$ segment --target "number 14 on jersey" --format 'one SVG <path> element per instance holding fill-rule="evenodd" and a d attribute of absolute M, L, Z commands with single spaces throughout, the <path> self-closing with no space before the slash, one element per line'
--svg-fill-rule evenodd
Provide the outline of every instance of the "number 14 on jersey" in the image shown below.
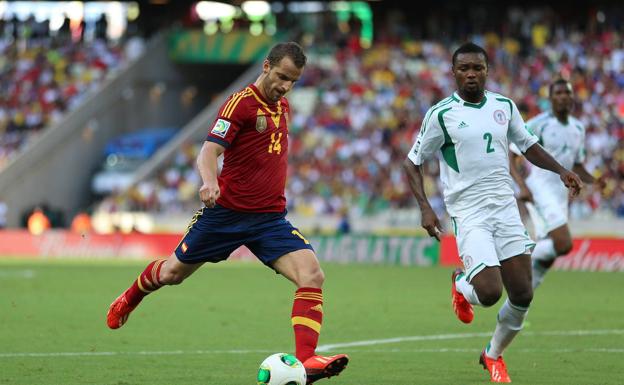
<path fill-rule="evenodd" d="M 275 153 L 279 155 L 281 152 L 281 142 L 282 134 L 281 132 L 279 133 L 272 133 L 271 136 L 271 143 L 269 144 L 268 151 L 270 153 Z"/>

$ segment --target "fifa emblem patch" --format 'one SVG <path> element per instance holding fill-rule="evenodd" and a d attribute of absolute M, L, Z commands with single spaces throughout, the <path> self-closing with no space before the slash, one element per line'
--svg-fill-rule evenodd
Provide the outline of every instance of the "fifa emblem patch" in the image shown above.
<path fill-rule="evenodd" d="M 266 116 L 262 115 L 258 115 L 256 121 L 256 128 L 257 132 L 261 133 L 265 131 L 267 127 L 267 123 Z"/>
<path fill-rule="evenodd" d="M 496 110 L 495 112 L 494 110 L 493 117 L 494 119 L 498 124 L 503 125 L 507 123 L 507 119 L 505 113 L 501 110 Z"/>
<path fill-rule="evenodd" d="M 218 136 L 224 139 L 226 135 L 231 124 L 231 123 L 227 121 L 222 119 L 218 119 L 213 127 L 210 133 Z"/>
<path fill-rule="evenodd" d="M 466 270 L 470 269 L 471 265 L 473 264 L 473 260 L 471 256 L 467 255 L 463 257 L 462 256 L 462 261 Z"/>
<path fill-rule="evenodd" d="M 181 246 L 181 249 L 184 254 L 188 249 L 188 247 L 184 241 Z"/>

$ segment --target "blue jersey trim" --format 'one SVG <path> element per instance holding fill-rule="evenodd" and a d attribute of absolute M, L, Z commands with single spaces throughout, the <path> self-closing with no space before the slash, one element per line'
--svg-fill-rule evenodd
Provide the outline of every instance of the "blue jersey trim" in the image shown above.
<path fill-rule="evenodd" d="M 230 147 L 230 144 L 226 141 L 222 139 L 217 138 L 210 136 L 209 135 L 206 139 L 206 141 L 208 141 L 216 143 L 223 146 L 223 147 L 228 148 Z"/>

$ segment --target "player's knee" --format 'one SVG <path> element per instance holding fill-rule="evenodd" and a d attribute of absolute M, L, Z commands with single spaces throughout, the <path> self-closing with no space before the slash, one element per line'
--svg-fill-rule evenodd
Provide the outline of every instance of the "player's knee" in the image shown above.
<path fill-rule="evenodd" d="M 493 305 L 498 302 L 502 295 L 502 288 L 496 287 L 486 287 L 481 289 L 477 291 L 477 295 L 481 303 L 484 307 L 488 307 Z"/>
<path fill-rule="evenodd" d="M 311 269 L 303 272 L 299 276 L 299 278 L 297 283 L 298 287 L 310 287 L 321 288 L 324 282 L 325 278 L 324 273 L 321 268 L 317 266 L 317 267 Z"/>
<path fill-rule="evenodd" d="M 512 293 L 509 293 L 509 300 L 512 304 L 523 307 L 529 307 L 532 301 L 533 297 L 533 291 L 531 287 L 527 287 L 526 289 Z"/>
<path fill-rule="evenodd" d="M 325 280 L 325 276 L 324 273 L 320 267 L 319 267 L 312 272 L 310 276 L 310 280 L 315 286 L 321 288 Z"/>
<path fill-rule="evenodd" d="M 569 239 L 559 240 L 555 241 L 554 246 L 556 252 L 559 256 L 568 254 L 572 249 L 573 245 L 571 239 L 567 238 Z"/>

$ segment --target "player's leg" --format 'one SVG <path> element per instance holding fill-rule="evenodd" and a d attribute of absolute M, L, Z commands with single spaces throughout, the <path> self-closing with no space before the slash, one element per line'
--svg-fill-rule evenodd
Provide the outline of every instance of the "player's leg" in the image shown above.
<path fill-rule="evenodd" d="M 479 302 L 475 304 L 485 307 L 489 307 L 497 303 L 501 296 L 503 287 L 500 270 L 500 266 L 487 266 L 480 272 L 474 275 L 470 283 L 473 286 Z"/>
<path fill-rule="evenodd" d="M 543 280 L 545 274 L 558 256 L 567 254 L 570 250 L 572 246 L 572 242 L 568 226 L 568 204 L 567 191 L 554 191 L 551 189 L 546 188 L 541 190 L 535 189 L 533 204 L 527 204 L 527 209 L 529 212 L 535 231 L 535 235 L 538 240 L 537 244 L 531 255 L 533 261 L 532 266 L 532 285 L 534 289 L 538 287 Z"/>
<path fill-rule="evenodd" d="M 262 224 L 255 229 L 258 236 L 246 244 L 255 255 L 264 263 L 294 283 L 297 288 L 292 307 L 291 320 L 294 332 L 297 358 L 302 361 L 306 369 L 309 384 L 321 379 L 339 374 L 346 366 L 348 362 L 348 356 L 341 354 L 327 357 L 316 355 L 315 351 L 318 341 L 323 320 L 323 295 L 322 286 L 324 282 L 324 275 L 310 242 L 282 216 L 278 216 L 272 221 L 263 220 Z"/>
<path fill-rule="evenodd" d="M 499 263 L 491 230 L 485 223 L 475 223 L 481 220 L 475 217 L 466 219 L 455 218 L 455 232 L 459 253 L 464 266 L 464 271 L 456 270 L 452 276 L 452 289 L 451 287 L 453 309 L 460 320 L 465 323 L 470 323 L 474 317 L 472 305 L 488 307 L 497 302 L 501 296 L 503 287 L 499 269 Z"/>
<path fill-rule="evenodd" d="M 469 275 L 458 269 L 452 274 L 452 299 L 453 309 L 458 318 L 465 323 L 470 323 L 474 317 L 472 306 L 475 305 L 485 307 L 493 306 L 501 297 L 503 287 L 498 266 L 484 266 L 482 270 L 473 274 Z"/>
<path fill-rule="evenodd" d="M 531 260 L 529 254 L 535 244 L 530 238 L 520 219 L 515 203 L 506 208 L 501 208 L 496 216 L 496 249 L 500 259 L 500 270 L 502 280 L 509 298 L 504 302 L 498 313 L 496 328 L 490 341 L 482 353 L 479 361 L 490 374 L 491 382 L 511 382 L 502 355 L 504 350 L 512 341 L 521 329 L 533 296 L 531 284 Z"/>
<path fill-rule="evenodd" d="M 499 311 L 497 318 L 497 325 L 492 338 L 486 349 L 486 354 L 491 358 L 496 359 L 502 355 L 504 350 L 511 342 L 522 328 L 523 323 L 533 297 L 533 292 L 531 284 L 531 259 L 528 254 L 524 254 L 502 261 L 501 264 L 501 273 L 503 281 L 508 297 Z"/>
<path fill-rule="evenodd" d="M 532 254 L 532 285 L 534 289 L 540 285 L 544 278 L 544 276 L 553 264 L 556 258 L 568 254 L 572 248 L 572 238 L 567 223 L 549 232 L 547 237 L 539 240 Z"/>
<path fill-rule="evenodd" d="M 313 251 L 308 248 L 287 253 L 272 264 L 274 269 L 295 284 L 297 288 L 292 309 L 291 320 L 295 334 L 296 354 L 297 358 L 304 363 L 308 377 L 308 385 L 320 379 L 337 375 L 345 369 L 349 359 L 345 354 L 341 354 L 330 356 L 322 356 L 316 355 L 315 351 L 320 333 L 323 319 L 323 298 L 322 285 L 324 281 L 324 276 L 317 258 Z"/>
<path fill-rule="evenodd" d="M 503 281 L 508 294 L 508 298 L 499 311 L 497 317 L 497 324 L 493 336 L 481 355 L 479 361 L 489 373 L 492 382 L 507 383 L 511 382 L 502 354 L 522 328 L 532 298 L 531 275 L 531 260 L 527 253 L 501 262 L 501 272 Z"/>
<path fill-rule="evenodd" d="M 232 219 L 232 214 L 225 209 L 216 207 L 211 209 L 200 209 L 194 216 L 187 231 L 171 256 L 167 259 L 162 259 L 151 262 L 127 290 L 122 293 L 110 306 L 107 315 L 107 324 L 112 329 L 116 329 L 124 325 L 129 315 L 138 305 L 144 297 L 166 285 L 175 285 L 180 283 L 194 272 L 205 262 L 218 262 L 227 258 L 231 252 L 242 244 L 236 231 L 230 231 L 224 223 L 236 223 L 236 218 Z"/>
<path fill-rule="evenodd" d="M 190 265 L 181 263 L 174 253 L 167 259 L 160 259 L 150 262 L 139 276 L 126 291 L 121 294 L 110 306 L 107 315 L 107 323 L 110 329 L 116 329 L 122 326 L 127 320 L 130 313 L 137 307 L 144 297 L 166 285 L 172 285 L 181 283 L 184 279 L 192 274 L 195 270 L 201 266 L 201 263 Z"/>
<path fill-rule="evenodd" d="M 324 274 L 313 251 L 308 248 L 287 253 L 272 264 L 274 269 L 295 284 L 297 288 L 294 298 L 291 316 L 291 321 L 294 329 L 297 358 L 303 362 L 315 355 L 315 349 L 317 345 L 323 318 L 323 296 L 322 287 L 324 280 Z"/>

